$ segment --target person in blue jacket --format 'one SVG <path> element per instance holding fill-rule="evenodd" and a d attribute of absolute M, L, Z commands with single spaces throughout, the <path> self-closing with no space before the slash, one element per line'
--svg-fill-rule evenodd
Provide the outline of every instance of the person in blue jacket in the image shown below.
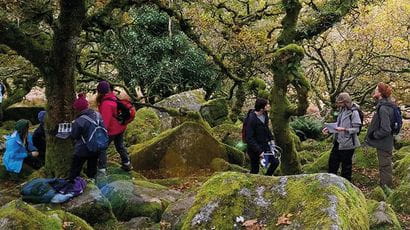
<path fill-rule="evenodd" d="M 7 171 L 14 173 L 20 173 L 23 165 L 23 162 L 29 160 L 38 156 L 39 154 L 36 148 L 34 147 L 31 134 L 28 133 L 29 127 L 29 120 L 22 119 L 16 122 L 15 131 L 10 135 L 6 137 L 6 150 L 3 157 L 3 163 Z"/>

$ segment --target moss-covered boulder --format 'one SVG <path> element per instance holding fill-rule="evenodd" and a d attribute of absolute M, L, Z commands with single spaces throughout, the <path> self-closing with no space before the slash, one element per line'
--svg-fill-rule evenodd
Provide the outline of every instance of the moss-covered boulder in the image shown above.
<path fill-rule="evenodd" d="M 145 181 L 138 180 L 133 182 L 129 181 L 116 181 L 104 186 L 101 190 L 104 195 L 110 202 L 114 213 L 118 220 L 124 221 L 128 221 L 133 218 L 142 216 L 149 217 L 155 221 L 159 221 L 163 212 L 169 203 L 176 201 L 180 194 L 181 193 L 171 190 L 169 190 L 165 187 Z"/>
<path fill-rule="evenodd" d="M 242 142 L 242 128 L 241 124 L 237 125 L 227 123 L 223 123 L 223 124 L 216 126 L 212 128 L 212 133 L 215 138 L 221 142 L 230 146 L 238 148 L 237 147 L 237 145 Z"/>
<path fill-rule="evenodd" d="M 147 230 L 154 229 L 156 230 L 160 228 L 154 226 L 157 225 L 148 217 L 135 217 L 137 218 L 132 218 L 130 221 L 124 222 L 119 225 L 119 229 L 134 230 L 140 230 L 142 229 Z"/>
<path fill-rule="evenodd" d="M 62 211 L 56 211 L 42 212 L 38 210 L 26 203 L 20 200 L 14 200 L 0 208 L 0 229 L 20 229 L 41 230 L 45 229 L 49 230 L 72 229 L 77 229 L 92 230 L 93 228 L 89 226 L 86 222 L 78 217 Z"/>
<path fill-rule="evenodd" d="M 132 145 L 146 141 L 160 134 L 160 124 L 161 122 L 157 114 L 153 109 L 149 108 L 142 108 L 137 111 L 135 117 L 134 121 L 127 125 L 127 129 L 125 133 L 125 140 L 128 145 Z"/>
<path fill-rule="evenodd" d="M 174 203 L 170 204 L 164 212 L 161 219 L 161 223 L 164 223 L 168 228 L 166 229 L 181 229 L 183 223 L 187 215 L 188 211 L 192 206 L 194 204 L 196 192 L 191 192 L 186 194 Z"/>
<path fill-rule="evenodd" d="M 410 148 L 406 147 L 404 147 L 401 149 L 396 153 L 393 155 L 401 155 L 402 157 L 401 159 L 396 161 L 394 164 L 394 173 L 400 180 L 405 181 L 409 181 L 410 179 Z"/>
<path fill-rule="evenodd" d="M 304 164 L 302 168 L 305 173 L 312 173 L 327 172 L 328 168 L 328 162 L 330 154 L 330 151 L 326 151 L 321 154 L 320 157 L 315 160 L 311 163 Z"/>
<path fill-rule="evenodd" d="M 383 202 L 378 202 L 373 200 L 369 200 L 368 203 L 368 207 L 370 219 L 370 229 L 373 230 L 400 230 L 402 229 L 395 213 L 393 210 L 387 203 Z"/>
<path fill-rule="evenodd" d="M 387 198 L 388 203 L 392 204 L 394 210 L 398 212 L 402 212 L 408 214 L 410 214 L 410 183 L 407 182 L 407 183 L 403 181 L 401 185 L 397 188 L 393 190 L 392 194 Z"/>
<path fill-rule="evenodd" d="M 383 190 L 380 186 L 375 187 L 371 192 L 370 191 L 369 198 L 376 201 L 386 201 L 387 199 L 387 197 Z"/>
<path fill-rule="evenodd" d="M 213 127 L 221 124 L 228 119 L 229 111 L 228 105 L 226 99 L 219 98 L 212 100 L 208 101 L 201 106 L 200 111 L 201 116 Z"/>
<path fill-rule="evenodd" d="M 214 158 L 211 163 L 211 168 L 215 171 L 221 172 L 228 171 L 242 172 L 243 173 L 249 172 L 250 171 L 240 166 L 235 164 L 231 164 L 223 159 L 219 158 Z"/>
<path fill-rule="evenodd" d="M 331 174 L 318 174 L 276 177 L 269 177 L 257 175 L 252 175 L 230 172 L 215 175 L 207 181 L 199 190 L 194 203 L 183 223 L 182 229 L 240 229 L 241 227 L 236 220 L 242 218 L 246 220 L 256 219 L 261 225 L 266 225 L 266 229 L 365 229 L 369 229 L 369 219 L 366 200 L 361 191 L 342 178 Z M 286 226 L 276 226 L 279 218 L 288 214 L 293 214 L 289 218 L 291 223 Z"/>
<path fill-rule="evenodd" d="M 209 169 L 213 158 L 219 158 L 228 159 L 225 147 L 214 138 L 203 126 L 198 123 L 192 122 L 186 122 L 180 126 L 162 133 L 158 136 L 144 143 L 131 146 L 129 150 L 131 157 L 131 162 L 135 170 L 143 171 L 146 170 L 156 170 L 161 171 L 169 177 L 174 177 L 190 175 L 194 170 L 195 172 L 199 169 Z"/>
<path fill-rule="evenodd" d="M 188 91 L 173 95 L 155 104 L 157 106 L 177 109 L 184 108 L 193 111 L 199 112 L 200 109 L 203 103 L 205 103 L 205 90 L 201 89 L 194 90 Z M 166 130 L 175 127 L 183 123 L 180 118 L 176 117 L 171 117 L 168 113 L 156 111 L 161 121 L 161 130 Z"/>
<path fill-rule="evenodd" d="M 92 225 L 101 224 L 105 222 L 115 222 L 115 217 L 112 210 L 111 206 L 107 198 L 105 198 L 98 187 L 88 182 L 87 187 L 83 193 L 79 196 L 62 205 L 62 209 L 82 218 Z"/>
<path fill-rule="evenodd" d="M 410 155 L 410 146 L 406 146 L 399 149 L 399 150 L 394 152 L 393 157 L 393 162 L 399 161 L 400 160 Z"/>

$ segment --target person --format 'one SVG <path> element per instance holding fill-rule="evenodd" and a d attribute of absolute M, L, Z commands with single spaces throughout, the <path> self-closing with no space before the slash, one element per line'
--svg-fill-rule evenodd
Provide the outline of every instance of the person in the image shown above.
<path fill-rule="evenodd" d="M 44 165 L 45 161 L 46 145 L 46 139 L 44 126 L 44 122 L 46 114 L 46 111 L 43 110 L 38 113 L 38 116 L 37 116 L 40 123 L 40 124 L 35 130 L 33 134 L 33 142 L 34 146 L 38 149 L 39 154 L 38 158 L 40 165 L 40 167 Z"/>
<path fill-rule="evenodd" d="M 360 115 L 358 111 L 358 106 L 352 103 L 352 99 L 348 93 L 342 92 L 337 96 L 336 100 L 336 104 L 339 109 L 339 113 L 337 117 L 337 120 L 335 129 L 336 133 L 334 135 L 333 145 L 328 162 L 328 173 L 336 174 L 336 176 L 341 164 L 341 176 L 350 181 L 352 180 L 352 159 L 355 149 L 360 146 L 360 142 L 358 136 L 360 130 L 361 124 L 361 120 Z M 328 128 L 324 128 L 323 131 L 324 134 L 328 134 L 329 132 Z"/>
<path fill-rule="evenodd" d="M 380 184 L 382 188 L 386 187 L 390 188 L 393 186 L 392 173 L 392 152 L 393 148 L 394 140 L 393 134 L 391 126 L 391 122 L 394 116 L 393 103 L 391 100 L 392 88 L 387 84 L 382 82 L 378 83 L 373 95 L 373 97 L 377 103 L 376 107 L 376 111 L 374 114 L 370 124 L 368 130 L 365 140 L 365 143 L 369 146 L 376 148 L 378 157 L 379 165 Z"/>
<path fill-rule="evenodd" d="M 10 135 L 6 137 L 6 150 L 3 156 L 2 160 L 5 167 L 8 172 L 17 173 L 17 174 L 21 172 L 24 163 L 30 164 L 39 154 L 37 150 L 34 146 L 32 140 L 32 136 L 29 132 L 29 121 L 24 119 L 16 121 L 14 132 Z"/>
<path fill-rule="evenodd" d="M 4 84 L 1 81 L 0 84 L 0 125 L 1 125 L 3 117 L 3 111 L 1 107 L 2 102 L 6 92 L 6 88 Z"/>
<path fill-rule="evenodd" d="M 73 107 L 77 114 L 76 118 L 72 124 L 71 137 L 75 142 L 73 158 L 68 180 L 73 182 L 75 178 L 80 175 L 83 165 L 87 160 L 87 166 L 86 175 L 90 178 L 95 178 L 97 173 L 97 165 L 98 159 L 100 152 L 91 152 L 88 148 L 84 140 L 88 138 L 87 135 L 95 128 L 93 124 L 89 121 L 83 116 L 86 116 L 94 121 L 103 123 L 101 115 L 97 112 L 89 108 L 89 104 L 84 94 L 79 94 L 77 99 L 73 102 Z"/>
<path fill-rule="evenodd" d="M 246 123 L 245 132 L 246 142 L 248 146 L 247 154 L 248 154 L 250 158 L 251 168 L 250 174 L 259 174 L 259 161 L 263 158 L 265 153 L 271 152 L 270 144 L 273 143 L 273 136 L 269 128 L 269 120 L 267 112 L 271 108 L 267 100 L 262 98 L 258 98 L 255 103 L 255 109 L 249 113 Z M 270 157 L 270 164 L 266 173 L 266 175 L 272 176 L 279 164 L 279 160 L 274 157 Z"/>
<path fill-rule="evenodd" d="M 124 145 L 124 132 L 127 126 L 122 124 L 116 119 L 117 111 L 117 98 L 115 94 L 114 94 L 110 85 L 107 81 L 100 81 L 97 87 L 98 96 L 97 94 L 97 102 L 98 108 L 102 116 L 103 120 L 108 132 L 110 144 L 113 140 L 116 150 L 120 154 L 122 164 L 121 168 L 125 171 L 129 171 L 132 169 L 128 152 Z M 106 170 L 107 158 L 106 152 L 105 151 L 101 153 L 99 160 L 99 168 L 103 173 Z"/>

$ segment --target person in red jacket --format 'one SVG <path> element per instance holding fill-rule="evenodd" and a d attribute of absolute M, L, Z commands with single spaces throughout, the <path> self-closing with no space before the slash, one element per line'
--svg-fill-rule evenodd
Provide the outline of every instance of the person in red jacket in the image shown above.
<path fill-rule="evenodd" d="M 116 150 L 120 155 L 122 163 L 122 169 L 126 171 L 130 171 L 131 167 L 129 155 L 124 145 L 124 132 L 127 126 L 122 124 L 118 121 L 116 117 L 117 113 L 117 101 L 118 99 L 112 90 L 109 83 L 105 81 L 100 81 L 97 87 L 98 96 L 97 94 L 97 103 L 99 111 L 102 116 L 103 120 L 108 132 L 110 144 L 113 140 Z M 106 170 L 107 157 L 105 150 L 104 152 L 100 154 L 99 161 L 99 169 L 104 173 Z"/>

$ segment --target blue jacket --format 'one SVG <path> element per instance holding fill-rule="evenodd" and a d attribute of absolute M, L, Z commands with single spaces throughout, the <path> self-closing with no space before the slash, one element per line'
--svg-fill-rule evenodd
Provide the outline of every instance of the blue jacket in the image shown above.
<path fill-rule="evenodd" d="M 3 157 L 3 164 L 8 172 L 20 173 L 25 158 L 28 157 L 29 152 L 37 151 L 38 150 L 34 147 L 31 134 L 28 135 L 28 145 L 26 150 L 26 148 L 23 144 L 23 143 L 17 131 L 15 131 L 10 135 L 6 137 L 6 150 Z"/>

